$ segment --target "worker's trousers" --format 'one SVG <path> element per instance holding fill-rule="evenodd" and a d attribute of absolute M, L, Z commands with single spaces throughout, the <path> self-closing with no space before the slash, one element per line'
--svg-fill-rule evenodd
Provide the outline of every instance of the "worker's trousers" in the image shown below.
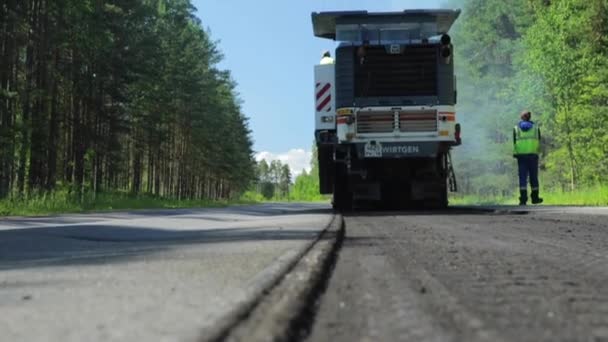
<path fill-rule="evenodd" d="M 529 175 L 532 192 L 539 189 L 538 173 L 539 159 L 538 155 L 534 154 L 526 154 L 524 155 L 517 155 L 516 158 L 518 163 L 518 167 L 519 181 L 520 190 L 527 190 L 527 180 Z"/>

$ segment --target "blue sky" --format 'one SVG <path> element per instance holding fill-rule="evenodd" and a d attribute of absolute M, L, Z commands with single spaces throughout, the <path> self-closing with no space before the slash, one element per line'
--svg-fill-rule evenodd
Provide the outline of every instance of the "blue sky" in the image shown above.
<path fill-rule="evenodd" d="M 348 10 L 386 11 L 408 9 L 437 8 L 442 0 L 258 0 L 192 0 L 204 26 L 210 29 L 212 39 L 219 41 L 219 46 L 225 57 L 220 67 L 231 71 L 241 98 L 244 102 L 243 111 L 250 119 L 250 126 L 253 131 L 254 148 L 259 158 L 278 159 L 289 164 L 296 173 L 308 166 L 314 130 L 313 93 L 313 67 L 319 60 L 323 49 L 333 50 L 334 42 L 313 37 L 310 15 L 312 11 Z"/>

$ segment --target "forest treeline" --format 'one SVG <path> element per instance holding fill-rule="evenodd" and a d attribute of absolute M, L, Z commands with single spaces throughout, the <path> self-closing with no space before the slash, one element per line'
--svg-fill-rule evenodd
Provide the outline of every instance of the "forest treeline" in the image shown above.
<path fill-rule="evenodd" d="M 106 191 L 117 191 L 179 199 L 226 199 L 238 195 L 248 187 L 255 175 L 250 132 L 229 72 L 218 69 L 217 64 L 223 58 L 217 45 L 194 15 L 195 10 L 189 0 L 2 0 L 0 4 L 0 198 L 21 198 L 65 187 L 78 196 Z"/>
<path fill-rule="evenodd" d="M 292 180 L 292 176 L 290 168 L 287 164 L 283 164 L 280 160 L 273 160 L 269 162 L 263 159 L 256 164 L 256 174 L 255 191 L 263 196 L 264 200 L 279 199 L 288 199 L 290 194 L 290 189 Z"/>
<path fill-rule="evenodd" d="M 250 193 L 249 192 L 247 197 L 260 201 L 274 200 L 279 201 L 327 201 L 329 197 L 319 194 L 318 160 L 317 162 L 316 150 L 313 146 L 313 156 L 311 160 L 311 167 L 310 171 L 304 170 L 293 179 L 292 173 L 288 164 L 284 164 L 279 160 L 267 161 L 263 159 L 258 162 L 256 166 L 256 179 Z"/>
<path fill-rule="evenodd" d="M 507 196 L 517 190 L 515 164 L 512 158 L 512 129 L 519 119 L 519 114 L 524 108 L 532 111 L 534 121 L 540 124 L 544 142 L 541 166 L 541 188 L 567 191 L 607 185 L 608 178 L 608 0 L 447 0 L 449 8 L 462 8 L 463 13 L 452 31 L 455 44 L 459 98 L 458 107 L 459 119 L 463 124 L 464 145 L 456 149 L 457 174 L 463 193 L 487 196 Z"/>

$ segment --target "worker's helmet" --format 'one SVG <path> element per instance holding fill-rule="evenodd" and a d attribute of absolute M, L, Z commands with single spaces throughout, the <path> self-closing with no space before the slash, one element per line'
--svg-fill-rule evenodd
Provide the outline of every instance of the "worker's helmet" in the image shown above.
<path fill-rule="evenodd" d="M 331 57 L 330 51 L 328 50 L 323 50 L 322 55 L 322 57 Z"/>
<path fill-rule="evenodd" d="M 525 121 L 529 121 L 531 118 L 531 112 L 526 110 L 524 111 L 522 111 L 520 115 L 521 119 Z"/>

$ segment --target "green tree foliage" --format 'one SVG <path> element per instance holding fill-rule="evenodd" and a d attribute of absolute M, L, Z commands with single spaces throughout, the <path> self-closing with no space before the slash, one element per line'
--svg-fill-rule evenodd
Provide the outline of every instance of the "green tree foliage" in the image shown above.
<path fill-rule="evenodd" d="M 179 199 L 224 199 L 236 196 L 246 189 L 254 177 L 254 164 L 247 121 L 243 114 L 229 73 L 216 67 L 223 56 L 195 16 L 189 0 L 8 0 L 0 2 L 0 197 L 21 197 L 42 191 L 51 191 L 61 184 L 69 186 L 78 196 L 108 190 L 121 190 Z"/>
<path fill-rule="evenodd" d="M 314 173 L 314 169 L 309 173 L 304 171 L 296 178 L 294 186 L 292 192 L 292 199 L 299 201 L 315 201 L 326 200 L 327 198 L 319 193 L 319 182 L 318 173 Z"/>
<path fill-rule="evenodd" d="M 521 38 L 524 30 L 530 22 L 530 13 L 526 0 L 503 1 L 499 0 L 466 0 L 452 2 L 451 7 L 462 7 L 463 12 L 452 33 L 455 46 L 455 59 L 457 75 L 459 120 L 463 125 L 463 146 L 457 148 L 454 155 L 456 170 L 461 192 L 488 196 L 503 196 L 509 194 L 516 181 L 510 176 L 514 171 L 511 155 L 510 135 L 518 112 L 518 106 L 513 102 L 517 72 L 513 62 L 521 50 Z"/>
<path fill-rule="evenodd" d="M 287 201 L 316 201 L 327 200 L 327 197 L 319 194 L 318 164 L 315 150 L 313 150 L 313 156 L 311 162 L 311 172 L 304 170 L 293 180 L 292 172 L 287 164 L 283 164 L 279 160 L 271 161 L 269 165 L 266 160 L 262 160 L 257 163 L 256 172 L 257 177 L 255 189 L 254 191 L 263 196 L 266 200 Z"/>
<path fill-rule="evenodd" d="M 547 123 L 552 142 L 550 154 L 547 159 L 547 165 L 553 180 L 559 184 L 567 183 L 572 190 L 579 184 L 605 182 L 608 163 L 608 150 L 606 134 L 608 127 L 608 71 L 608 46 L 607 42 L 608 24 L 608 3 L 603 0 L 571 0 L 555 2 L 549 6 L 537 6 L 538 14 L 534 25 L 527 31 L 523 41 L 528 52 L 522 59 L 522 67 L 542 81 L 543 87 L 536 93 L 538 98 L 545 98 L 551 111 Z"/>
<path fill-rule="evenodd" d="M 278 160 L 271 161 L 270 166 L 266 160 L 263 159 L 257 163 L 256 171 L 257 177 L 256 183 L 257 185 L 257 192 L 262 194 L 265 199 L 270 200 L 288 200 L 289 196 L 292 179 L 290 168 L 287 164 L 283 164 Z"/>
<path fill-rule="evenodd" d="M 313 148 L 313 154 L 311 160 L 311 172 L 306 172 L 305 170 L 296 178 L 292 193 L 293 200 L 304 201 L 320 201 L 327 200 L 328 197 L 320 194 L 319 191 L 320 187 L 319 180 L 319 176 L 318 161 L 316 145 Z"/>
<path fill-rule="evenodd" d="M 285 198 L 289 199 L 290 191 L 290 187 L 292 179 L 291 171 L 289 165 L 285 164 L 281 166 L 280 171 L 280 175 L 278 183 L 279 185 L 279 190 L 282 197 L 287 197 Z"/>
<path fill-rule="evenodd" d="M 606 142 L 607 116 L 608 52 L 607 48 L 608 13 L 606 0 L 558 0 L 554 1 L 534 0 L 462 0 L 449 2 L 451 7 L 462 7 L 463 14 L 453 29 L 455 45 L 459 96 L 458 113 L 463 126 L 464 145 L 455 151 L 456 169 L 461 188 L 465 193 L 488 196 L 503 196 L 511 194 L 516 188 L 515 161 L 511 159 L 512 139 L 512 127 L 518 122 L 520 110 L 527 109 L 533 111 L 533 119 L 541 125 L 544 141 L 544 156 L 541 168 L 545 186 L 559 188 L 595 185 L 607 181 L 608 150 Z"/>

